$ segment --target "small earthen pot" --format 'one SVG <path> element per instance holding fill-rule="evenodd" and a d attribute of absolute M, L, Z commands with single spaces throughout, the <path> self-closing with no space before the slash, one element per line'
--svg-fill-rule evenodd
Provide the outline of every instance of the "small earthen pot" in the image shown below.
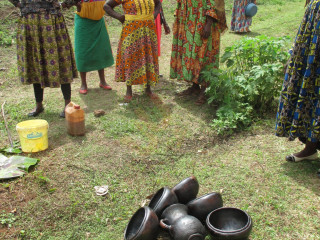
<path fill-rule="evenodd" d="M 206 220 L 206 224 L 211 234 L 215 239 L 228 240 L 232 240 L 247 239 L 249 236 L 252 229 L 252 221 L 250 216 L 246 212 L 242 210 L 237 208 L 228 207 L 225 207 L 214 210 L 208 216 Z"/>
<path fill-rule="evenodd" d="M 188 215 L 188 208 L 186 205 L 178 203 L 179 204 L 174 204 L 166 208 L 163 212 L 161 216 L 161 219 L 163 219 L 170 225 L 174 224 L 174 222 L 180 218 L 185 216 Z"/>
<path fill-rule="evenodd" d="M 189 202 L 187 205 L 189 210 L 189 214 L 199 219 L 201 222 L 205 222 L 207 217 L 209 213 L 218 208 L 220 208 L 223 206 L 223 202 L 221 194 L 216 192 L 212 192 L 212 193 L 207 194 Z"/>
<path fill-rule="evenodd" d="M 159 226 L 159 221 L 157 215 L 150 208 L 145 206 L 145 207 L 141 208 L 133 215 L 128 224 L 125 230 L 124 237 L 125 240 L 156 240 L 158 234 Z"/>
<path fill-rule="evenodd" d="M 198 219 L 190 215 L 184 215 L 186 216 L 180 218 L 173 223 L 175 224 L 169 225 L 167 224 L 166 220 L 162 219 L 161 221 L 160 219 L 160 226 L 164 229 L 168 230 L 170 234 L 173 238 L 175 240 L 204 240 L 207 234 L 205 227 L 202 224 Z"/>
<path fill-rule="evenodd" d="M 199 184 L 197 180 L 194 176 L 192 176 L 190 177 L 185 179 L 172 188 L 173 191 L 176 195 L 179 201 L 179 203 L 185 204 L 194 199 L 195 199 L 199 191 Z"/>
<path fill-rule="evenodd" d="M 163 187 L 155 193 L 155 194 L 152 198 L 149 204 L 149 207 L 156 213 L 158 217 L 160 217 L 163 211 L 169 206 L 173 204 L 178 203 L 178 200 L 175 194 L 172 190 L 167 187 Z"/>

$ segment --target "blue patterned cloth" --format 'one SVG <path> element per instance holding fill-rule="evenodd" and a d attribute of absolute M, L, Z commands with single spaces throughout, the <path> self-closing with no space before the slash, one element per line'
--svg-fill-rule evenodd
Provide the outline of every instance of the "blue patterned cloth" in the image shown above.
<path fill-rule="evenodd" d="M 319 142 L 320 138 L 320 48 L 319 38 L 320 30 L 320 0 L 312 0 L 307 7 L 292 49 L 290 50 L 291 56 L 286 72 L 280 97 L 280 101 L 276 121 L 276 135 L 280 137 L 287 137 L 291 140 L 298 138 L 304 142 L 306 141 Z"/>

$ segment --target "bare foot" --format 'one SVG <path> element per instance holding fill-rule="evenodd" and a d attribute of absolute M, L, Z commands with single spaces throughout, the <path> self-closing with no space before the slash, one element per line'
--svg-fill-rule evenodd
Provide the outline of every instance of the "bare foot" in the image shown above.
<path fill-rule="evenodd" d="M 192 86 L 183 91 L 179 93 L 178 92 L 178 96 L 187 96 L 198 93 L 200 91 L 200 87 L 198 85 L 194 84 Z"/>

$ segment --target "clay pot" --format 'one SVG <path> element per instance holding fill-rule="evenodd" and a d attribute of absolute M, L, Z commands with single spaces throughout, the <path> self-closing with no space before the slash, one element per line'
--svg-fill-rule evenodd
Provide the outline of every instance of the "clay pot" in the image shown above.
<path fill-rule="evenodd" d="M 160 226 L 164 229 L 168 230 L 170 234 L 173 238 L 175 240 L 204 240 L 207 234 L 205 227 L 202 224 L 198 219 L 194 217 L 189 215 L 185 215 L 177 220 L 172 225 L 168 225 L 165 219 L 160 220 Z"/>
<path fill-rule="evenodd" d="M 176 195 L 179 201 L 179 203 L 185 204 L 194 199 L 195 199 L 199 191 L 199 184 L 197 180 L 194 176 L 192 176 L 190 177 L 185 179 L 172 188 L 173 191 Z"/>
<path fill-rule="evenodd" d="M 223 206 L 223 202 L 221 194 L 216 192 L 212 192 L 212 193 L 207 194 L 189 202 L 187 205 L 189 210 L 189 214 L 198 218 L 201 222 L 205 222 L 207 217 L 209 213 L 218 208 L 220 208 Z"/>
<path fill-rule="evenodd" d="M 158 217 L 160 217 L 164 209 L 173 204 L 178 203 L 178 200 L 175 194 L 172 190 L 167 187 L 164 187 L 159 190 L 156 193 L 152 198 L 149 204 L 149 207 L 156 213 Z"/>
<path fill-rule="evenodd" d="M 181 204 L 177 203 L 179 204 L 174 204 L 166 208 L 163 212 L 161 216 L 161 219 L 163 219 L 170 225 L 171 225 L 177 220 L 181 217 L 188 215 L 188 207 L 185 205 Z"/>
<path fill-rule="evenodd" d="M 157 215 L 148 207 L 143 207 L 138 210 L 132 217 L 129 222 L 126 228 L 124 235 L 124 239 L 127 240 L 156 240 L 159 228 L 159 221 Z"/>
<path fill-rule="evenodd" d="M 220 208 L 213 211 L 209 214 L 206 220 L 206 224 L 210 232 L 215 239 L 228 240 L 247 239 L 249 236 L 252 229 L 252 221 L 250 216 L 244 211 L 238 208 L 224 207 L 225 208 Z"/>

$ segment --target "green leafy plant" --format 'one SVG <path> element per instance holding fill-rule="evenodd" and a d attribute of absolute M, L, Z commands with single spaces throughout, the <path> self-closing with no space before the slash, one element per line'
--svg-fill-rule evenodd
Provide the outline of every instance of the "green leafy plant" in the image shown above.
<path fill-rule="evenodd" d="M 6 227 L 11 228 L 13 223 L 15 222 L 16 218 L 14 214 L 12 213 L 1 213 L 0 216 L 0 221 L 1 225 L 8 226 Z"/>
<path fill-rule="evenodd" d="M 221 58 L 221 62 L 224 64 L 225 70 L 217 69 L 205 69 L 200 76 L 210 85 L 207 91 L 208 98 L 209 103 L 213 103 L 219 106 L 217 113 L 217 117 L 213 122 L 213 126 L 219 134 L 226 133 L 231 133 L 237 129 L 242 129 L 250 125 L 253 120 L 258 116 L 260 116 L 269 111 L 275 102 L 281 88 L 283 72 L 283 65 L 288 59 L 287 46 L 289 41 L 288 37 L 277 38 L 262 36 L 254 38 L 245 38 L 230 47 L 226 48 L 224 53 Z"/>

